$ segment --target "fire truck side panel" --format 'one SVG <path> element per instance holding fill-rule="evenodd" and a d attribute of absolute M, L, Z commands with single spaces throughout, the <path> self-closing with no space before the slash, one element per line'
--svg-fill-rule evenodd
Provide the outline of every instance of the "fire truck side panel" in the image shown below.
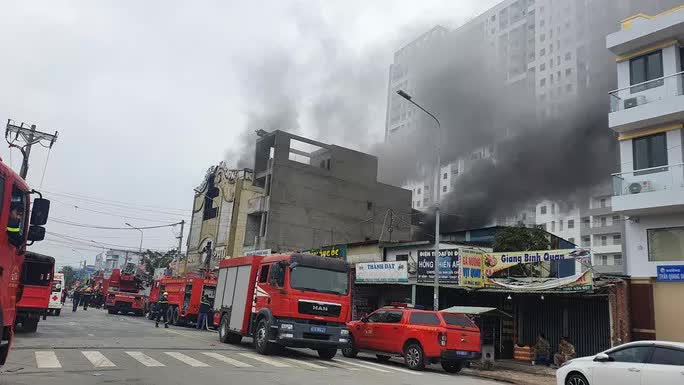
<path fill-rule="evenodd" d="M 23 294 L 17 305 L 16 323 L 22 323 L 24 328 L 34 332 L 40 317 L 46 315 L 49 303 L 54 271 L 54 258 L 36 253 L 27 251 L 22 269 L 21 280 L 23 287 Z"/>
<path fill-rule="evenodd" d="M 262 257 L 240 257 L 225 261 L 219 273 L 219 279 L 217 283 L 217 291 L 222 293 L 220 300 L 215 300 L 214 305 L 214 311 L 218 313 L 227 315 L 229 318 L 229 329 L 244 335 L 248 335 L 250 331 L 250 321 L 253 310 L 252 306 L 257 270 Z"/>

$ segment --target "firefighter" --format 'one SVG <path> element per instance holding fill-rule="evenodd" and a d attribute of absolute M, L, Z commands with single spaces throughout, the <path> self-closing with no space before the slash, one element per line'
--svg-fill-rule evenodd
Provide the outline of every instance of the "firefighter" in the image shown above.
<path fill-rule="evenodd" d="M 24 210 L 24 206 L 22 202 L 13 202 L 10 206 L 10 210 L 8 222 L 6 230 L 10 239 L 15 242 L 19 241 L 21 236 L 21 226 L 23 218 Z"/>
<path fill-rule="evenodd" d="M 76 312 L 78 308 L 80 300 L 81 300 L 81 289 L 78 287 L 77 286 L 74 290 L 72 298 L 73 304 L 72 312 Z"/>
<path fill-rule="evenodd" d="M 83 301 L 83 310 L 86 311 L 87 311 L 89 303 L 90 302 L 92 297 L 91 292 L 91 288 L 89 287 L 87 287 L 84 292 Z"/>
<path fill-rule="evenodd" d="M 167 317 L 168 305 L 168 292 L 164 292 L 158 300 L 158 311 L 155 324 L 155 327 L 159 328 L 159 321 L 163 316 L 164 322 L 164 327 L 168 329 L 168 321 Z"/>
<path fill-rule="evenodd" d="M 207 295 L 204 295 L 201 300 L 199 308 L 199 312 L 198 317 L 196 328 L 199 329 L 208 329 L 208 314 L 210 310 L 211 304 Z"/>

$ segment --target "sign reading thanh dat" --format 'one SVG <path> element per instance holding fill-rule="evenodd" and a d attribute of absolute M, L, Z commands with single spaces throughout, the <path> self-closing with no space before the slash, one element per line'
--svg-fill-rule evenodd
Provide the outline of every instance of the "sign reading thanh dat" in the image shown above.
<path fill-rule="evenodd" d="M 404 282 L 408 282 L 408 270 L 406 261 L 390 261 L 386 262 L 356 263 L 356 277 L 355 281 L 358 283 L 371 283 Z"/>

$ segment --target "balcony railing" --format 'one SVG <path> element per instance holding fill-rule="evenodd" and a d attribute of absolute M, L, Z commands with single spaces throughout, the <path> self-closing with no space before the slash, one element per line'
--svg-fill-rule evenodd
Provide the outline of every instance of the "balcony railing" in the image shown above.
<path fill-rule="evenodd" d="M 670 97 L 679 96 L 684 94 L 684 71 L 625 87 L 609 92 L 610 98 L 610 112 L 615 112 L 658 101 Z"/>
<path fill-rule="evenodd" d="M 680 190 L 684 190 L 684 164 L 680 163 L 679 164 L 669 165 L 619 173 L 612 174 L 614 196 L 637 194 L 657 191 Z"/>

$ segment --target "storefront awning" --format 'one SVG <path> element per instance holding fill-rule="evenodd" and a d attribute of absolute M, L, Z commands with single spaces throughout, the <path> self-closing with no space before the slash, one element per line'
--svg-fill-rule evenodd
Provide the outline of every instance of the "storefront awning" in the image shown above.
<path fill-rule="evenodd" d="M 465 314 L 469 315 L 490 316 L 506 318 L 511 318 L 513 317 L 509 314 L 496 308 L 490 307 L 461 306 L 454 306 L 449 308 L 441 310 L 439 310 L 443 312 Z"/>

